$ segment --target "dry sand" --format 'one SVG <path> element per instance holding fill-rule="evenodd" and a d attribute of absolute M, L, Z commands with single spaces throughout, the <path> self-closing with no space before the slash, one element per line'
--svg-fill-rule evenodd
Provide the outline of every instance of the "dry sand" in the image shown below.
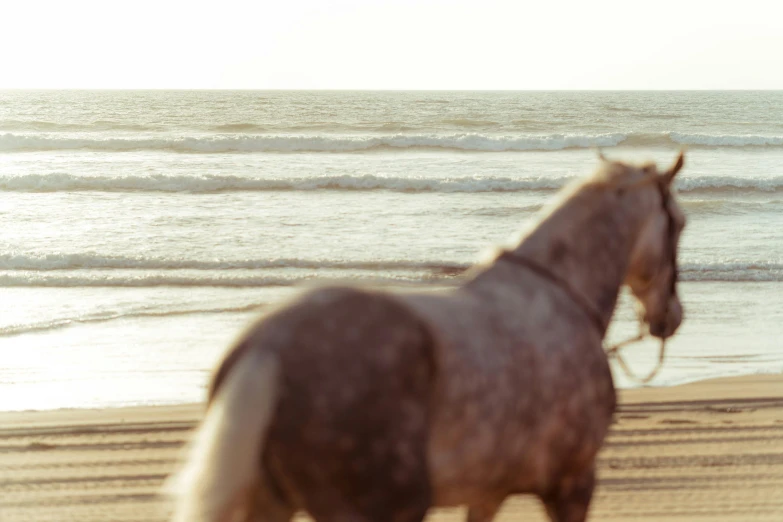
<path fill-rule="evenodd" d="M 671 388 L 650 388 L 623 392 L 616 422 L 600 460 L 600 482 L 591 513 L 591 520 L 698 521 L 783 521 L 783 375 L 721 379 Z M 185 406 L 0 414 L 0 521 L 60 522 L 166 521 L 167 503 L 156 492 L 181 455 L 180 448 L 202 410 L 198 405 Z M 522 497 L 508 500 L 499 520 L 546 520 L 536 501 Z M 440 522 L 463 520 L 461 509 L 434 512 L 431 519 Z"/>

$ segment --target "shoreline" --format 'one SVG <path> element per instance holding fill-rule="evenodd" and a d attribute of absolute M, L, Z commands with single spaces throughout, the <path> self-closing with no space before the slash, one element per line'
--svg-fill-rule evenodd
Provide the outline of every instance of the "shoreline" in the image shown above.
<path fill-rule="evenodd" d="M 90 417 L 92 412 L 99 416 L 115 411 L 128 411 L 154 409 L 169 409 L 173 411 L 185 410 L 200 411 L 203 402 L 170 402 L 108 406 L 69 407 L 44 409 L 10 410 L 0 410 L 0 430 L 4 421 L 13 422 L 14 417 L 27 415 L 31 418 L 40 415 L 62 416 L 66 417 L 70 414 L 78 415 L 83 411 L 86 417 Z M 755 371 L 750 373 L 743 373 L 723 375 L 713 375 L 698 379 L 657 385 L 655 384 L 637 385 L 626 387 L 617 386 L 618 375 L 622 379 L 626 379 L 626 375 L 613 364 L 613 371 L 615 375 L 615 387 L 619 396 L 626 393 L 644 390 L 662 390 L 718 381 L 740 381 L 744 379 L 759 379 L 779 377 L 783 378 L 783 371 L 777 370 L 766 372 Z M 203 392 L 206 393 L 206 385 Z"/>
<path fill-rule="evenodd" d="M 74 422 L 74 418 L 84 417 L 83 422 L 99 418 L 115 419 L 123 416 L 123 411 L 132 417 L 144 412 L 158 410 L 165 410 L 179 416 L 197 417 L 204 407 L 202 402 L 184 402 L 138 405 L 131 405 L 100 407 L 43 409 L 39 410 L 0 410 L 0 430 L 9 425 L 17 424 L 30 426 L 42 422 L 49 425 L 59 419 Z M 637 395 L 645 396 L 652 393 L 657 397 L 681 397 L 682 388 L 697 385 L 701 388 L 720 394 L 723 387 L 729 386 L 739 395 L 753 393 L 743 389 L 743 383 L 750 382 L 783 380 L 783 372 L 772 371 L 763 373 L 754 373 L 712 377 L 680 383 L 661 385 L 646 385 L 624 388 L 616 387 L 619 403 L 626 402 L 621 397 L 626 396 L 631 400 L 637 400 Z M 51 417 L 45 421 L 34 418 Z M 663 391 L 675 388 L 673 392 Z M 692 392 L 689 388 L 687 394 Z"/>
<path fill-rule="evenodd" d="M 783 519 L 783 391 L 783 373 L 712 379 L 678 386 L 618 390 L 620 404 L 608 440 L 599 457 L 599 483 L 589 520 L 704 521 L 778 521 Z M 181 457 L 183 444 L 203 412 L 203 403 L 171 406 L 143 406 L 106 409 L 0 412 L 0 490 L 0 521 L 33 520 L 57 522 L 127 521 L 162 522 L 168 519 L 169 503 L 158 494 L 164 478 L 174 470 Z M 497 521 L 544 520 L 540 505 L 528 496 L 508 499 Z M 443 522 L 462 520 L 462 509 L 434 510 L 428 520 Z"/>

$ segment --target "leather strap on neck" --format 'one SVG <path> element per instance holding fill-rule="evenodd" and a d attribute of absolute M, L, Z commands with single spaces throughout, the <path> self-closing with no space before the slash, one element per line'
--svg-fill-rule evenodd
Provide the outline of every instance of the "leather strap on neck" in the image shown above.
<path fill-rule="evenodd" d="M 577 291 L 566 281 L 551 271 L 540 264 L 526 257 L 521 256 L 509 250 L 504 250 L 496 259 L 513 263 L 527 268 L 553 283 L 567 293 L 571 298 L 585 313 L 590 319 L 601 336 L 603 338 L 608 326 L 594 306 L 582 295 Z"/>

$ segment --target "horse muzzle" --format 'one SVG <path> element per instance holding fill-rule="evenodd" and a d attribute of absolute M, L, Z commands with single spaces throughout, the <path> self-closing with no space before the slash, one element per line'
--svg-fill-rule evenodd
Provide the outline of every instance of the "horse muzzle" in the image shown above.
<path fill-rule="evenodd" d="M 679 327 L 682 322 L 684 314 L 682 304 L 677 296 L 672 296 L 669 300 L 665 313 L 660 319 L 655 320 L 647 320 L 650 335 L 661 339 L 665 339 L 672 336 Z"/>

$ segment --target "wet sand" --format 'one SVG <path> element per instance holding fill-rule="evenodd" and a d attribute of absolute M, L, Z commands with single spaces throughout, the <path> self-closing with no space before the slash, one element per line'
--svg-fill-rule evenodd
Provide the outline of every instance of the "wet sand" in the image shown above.
<path fill-rule="evenodd" d="M 600 456 L 600 482 L 591 512 L 590 520 L 699 521 L 783 521 L 783 374 L 711 380 L 672 388 L 650 388 L 621 392 L 621 406 L 607 444 Z M 0 413 L 0 521 L 73 522 L 149 522 L 166 520 L 169 509 L 167 501 L 158 495 L 159 486 L 181 458 L 181 447 L 202 411 L 199 405 L 182 406 L 16 413 Z M 522 497 L 507 500 L 498 521 L 544 521 L 543 511 L 535 500 Z M 441 522 L 463 520 L 462 510 L 435 511 L 430 518 Z"/>

